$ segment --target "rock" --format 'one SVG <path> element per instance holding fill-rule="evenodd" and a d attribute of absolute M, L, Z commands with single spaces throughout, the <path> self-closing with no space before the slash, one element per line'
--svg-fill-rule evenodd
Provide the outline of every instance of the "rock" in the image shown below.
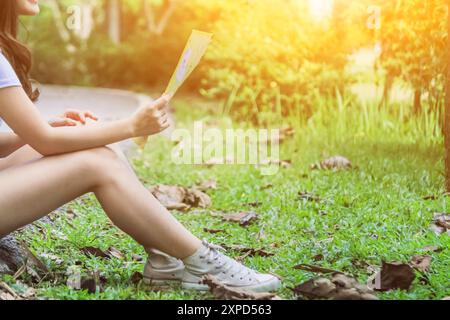
<path fill-rule="evenodd" d="M 0 274 L 13 274 L 25 263 L 27 255 L 25 251 L 21 247 L 19 243 L 15 240 L 13 236 L 10 235 L 0 239 Z"/>

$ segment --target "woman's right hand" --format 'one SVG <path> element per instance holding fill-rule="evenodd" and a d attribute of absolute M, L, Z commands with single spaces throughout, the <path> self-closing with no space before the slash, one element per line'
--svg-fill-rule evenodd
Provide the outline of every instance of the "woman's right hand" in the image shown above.
<path fill-rule="evenodd" d="M 167 112 L 167 107 L 170 100 L 170 96 L 166 95 L 154 101 L 154 102 L 147 106 L 142 107 L 135 112 L 131 119 L 132 133 L 134 137 L 138 137 L 152 135 L 159 133 L 166 129 L 170 126 L 168 117 Z"/>

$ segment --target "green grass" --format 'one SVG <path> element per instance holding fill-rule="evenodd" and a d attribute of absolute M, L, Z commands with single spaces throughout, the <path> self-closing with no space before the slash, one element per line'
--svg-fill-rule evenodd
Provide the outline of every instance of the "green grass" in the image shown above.
<path fill-rule="evenodd" d="M 259 170 L 251 166 L 217 166 L 209 168 L 203 166 L 175 165 L 170 162 L 171 144 L 160 138 L 153 138 L 145 152 L 134 160 L 135 167 L 145 185 L 162 183 L 189 186 L 214 177 L 218 182 L 218 189 L 210 192 L 213 202 L 211 210 L 197 210 L 186 213 L 173 212 L 177 218 L 196 235 L 217 244 L 240 244 L 273 252 L 273 257 L 251 257 L 244 260 L 245 264 L 261 271 L 275 273 L 283 277 L 283 286 L 278 295 L 289 299 L 294 297 L 290 288 L 317 275 L 312 273 L 293 269 L 294 265 L 301 263 L 317 264 L 353 274 L 363 283 L 370 275 L 367 269 L 354 261 L 379 266 L 383 260 L 408 262 L 413 255 L 423 253 L 423 246 L 434 245 L 444 249 L 438 253 L 431 253 L 433 259 L 426 283 L 420 280 L 420 273 L 409 291 L 392 291 L 377 295 L 383 299 L 440 299 L 450 295 L 450 236 L 444 235 L 438 236 L 428 230 L 434 212 L 448 211 L 449 199 L 443 195 L 443 146 L 436 133 L 425 136 L 421 130 L 429 130 L 427 126 L 397 123 L 386 114 L 378 115 L 373 111 L 366 126 L 363 120 L 370 116 L 361 112 L 343 117 L 342 100 L 335 119 L 324 126 L 325 112 L 297 129 L 296 136 L 282 144 L 282 158 L 293 160 L 292 168 L 282 169 L 276 176 L 262 176 Z M 136 271 L 142 271 L 143 263 L 132 261 L 132 253 L 144 255 L 143 250 L 125 234 L 112 226 L 93 197 L 89 196 L 69 204 L 78 216 L 72 220 L 63 214 L 55 215 L 53 225 L 40 224 L 21 235 L 36 254 L 54 254 L 63 260 L 59 263 L 42 257 L 54 275 L 52 281 L 43 281 L 38 285 L 40 298 L 61 299 L 204 299 L 212 296 L 182 290 L 178 288 L 160 292 L 147 292 L 144 287 L 131 284 L 129 278 Z M 100 271 L 107 279 L 104 292 L 94 294 L 68 289 L 65 284 L 67 267 L 77 265 L 84 271 Z M 196 100 L 183 100 L 175 104 L 180 125 L 195 119 L 214 120 L 214 105 L 206 105 Z M 259 221 L 246 228 L 220 219 L 209 214 L 212 209 L 228 211 L 255 210 L 261 215 Z M 358 168 L 348 171 L 310 171 L 309 165 L 336 153 L 348 157 Z M 125 259 L 103 259 L 85 256 L 78 249 L 89 245 L 106 249 L 112 245 L 126 254 Z M 320 197 L 324 201 L 314 202 L 299 199 L 297 194 L 301 191 L 310 192 Z M 385 130 L 376 126 L 376 121 L 392 121 L 395 125 Z M 225 229 L 226 233 L 212 235 L 202 230 L 206 228 Z M 265 238 L 257 240 L 256 236 L 260 230 L 264 230 Z M 437 200 L 422 200 L 427 195 L 437 195 Z M 320 253 L 324 256 L 323 261 L 315 262 L 314 257 Z M 248 202 L 261 202 L 258 208 L 248 206 Z M 273 184 L 272 188 L 263 188 L 268 183 Z M 230 251 L 229 255 L 236 256 L 237 252 Z"/>

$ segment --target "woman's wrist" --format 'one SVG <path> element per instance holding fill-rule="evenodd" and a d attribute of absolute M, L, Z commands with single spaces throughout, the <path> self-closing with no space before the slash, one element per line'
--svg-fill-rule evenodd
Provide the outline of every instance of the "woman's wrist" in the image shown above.
<path fill-rule="evenodd" d="M 136 136 L 135 129 L 134 131 L 133 118 L 131 117 L 129 117 L 118 121 L 120 122 L 121 129 L 122 131 L 127 138 L 135 138 Z"/>

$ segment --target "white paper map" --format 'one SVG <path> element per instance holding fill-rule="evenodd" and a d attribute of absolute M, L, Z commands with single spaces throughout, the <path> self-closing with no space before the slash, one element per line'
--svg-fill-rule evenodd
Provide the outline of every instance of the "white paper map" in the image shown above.
<path fill-rule="evenodd" d="M 212 34 L 196 30 L 193 30 L 184 50 L 177 66 L 169 82 L 164 94 L 169 94 L 172 98 L 178 90 L 199 64 L 207 49 L 212 39 Z M 144 148 L 147 141 L 148 137 L 136 138 L 135 141 L 141 148 Z"/>

